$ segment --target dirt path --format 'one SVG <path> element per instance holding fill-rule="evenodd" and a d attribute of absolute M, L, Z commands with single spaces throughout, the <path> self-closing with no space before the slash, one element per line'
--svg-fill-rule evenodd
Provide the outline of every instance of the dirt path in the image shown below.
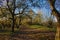
<path fill-rule="evenodd" d="M 18 32 L 11 35 L 1 35 L 0 33 L 0 40 L 55 40 L 55 33 L 53 32 L 43 32 L 37 31 L 39 32 L 35 31 L 29 31 L 31 32 L 25 31 L 20 31 L 22 32 Z"/>
<path fill-rule="evenodd" d="M 14 34 L 11 34 L 11 35 L 2 35 L 2 34 L 0 34 L 0 40 L 55 40 L 55 32 L 52 31 L 41 31 L 41 30 L 37 30 L 37 29 L 29 29 L 29 28 L 25 28 L 20 30 L 19 32 L 16 32 Z M 25 29 L 26 29 L 26 30 Z"/>

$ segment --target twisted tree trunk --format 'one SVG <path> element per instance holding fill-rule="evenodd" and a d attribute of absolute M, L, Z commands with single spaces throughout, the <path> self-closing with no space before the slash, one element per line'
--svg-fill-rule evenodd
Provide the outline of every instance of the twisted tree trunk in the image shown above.
<path fill-rule="evenodd" d="M 52 11 L 52 15 L 54 15 L 57 19 L 57 29 L 56 33 L 55 40 L 59 40 L 60 38 L 59 39 L 60 35 L 60 14 L 55 7 L 55 4 L 56 0 L 49 0 Z"/>
<path fill-rule="evenodd" d="M 60 38 L 60 20 L 59 22 L 60 18 L 58 19 L 56 20 L 58 20 L 57 27 L 56 35 L 55 40 L 59 40 Z"/>

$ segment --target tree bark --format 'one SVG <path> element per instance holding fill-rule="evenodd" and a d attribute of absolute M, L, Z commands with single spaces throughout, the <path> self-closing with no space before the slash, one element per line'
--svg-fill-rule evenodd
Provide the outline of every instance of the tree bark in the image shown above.
<path fill-rule="evenodd" d="M 20 14 L 19 19 L 20 17 L 19 24 L 20 28 L 22 24 L 22 22 L 21 24 L 22 18 L 22 14 Z"/>
<path fill-rule="evenodd" d="M 55 40 L 59 40 L 60 38 L 59 39 L 60 33 L 60 13 L 55 9 L 57 8 L 53 7 L 53 13 L 54 11 L 53 15 L 57 18 L 57 28 L 56 33 Z"/>
<path fill-rule="evenodd" d="M 58 20 L 57 26 L 57 30 L 56 33 L 55 40 L 59 40 L 60 38 L 60 21 L 59 20 L 60 18 L 56 20 Z"/>
<path fill-rule="evenodd" d="M 14 32 L 15 20 L 14 15 L 15 17 L 15 13 L 16 5 L 15 4 L 16 0 L 13 0 L 13 7 L 12 18 L 13 23 L 12 21 L 13 24 L 12 27 L 12 32 Z"/>
<path fill-rule="evenodd" d="M 14 15 L 12 15 L 12 32 L 14 32 L 14 26 L 15 24 Z"/>
<path fill-rule="evenodd" d="M 55 7 L 55 4 L 56 0 L 49 0 L 52 11 L 52 15 L 54 15 L 57 19 L 57 29 L 56 33 L 55 40 L 59 40 L 60 38 L 59 39 L 60 35 L 60 14 Z"/>

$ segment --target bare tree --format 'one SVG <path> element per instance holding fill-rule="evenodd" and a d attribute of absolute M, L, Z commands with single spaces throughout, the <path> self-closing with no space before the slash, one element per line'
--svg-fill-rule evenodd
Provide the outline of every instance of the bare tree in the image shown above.
<path fill-rule="evenodd" d="M 19 15 L 20 19 L 20 23 L 21 21 L 21 19 L 22 15 L 20 14 L 22 14 L 26 11 L 24 10 L 28 8 L 28 5 L 26 4 L 26 0 L 19 0 L 17 1 L 19 2 L 15 2 L 18 0 L 5 0 L 7 1 L 7 8 L 11 14 L 12 16 L 11 20 L 12 18 L 12 32 L 14 32 L 15 19 L 15 17 L 13 16 Z M 18 11 L 20 13 L 16 14 L 15 15 L 15 10 L 18 9 L 20 10 Z M 21 12 L 20 8 L 21 9 L 23 10 Z M 20 24 L 21 26 L 21 23 Z"/>
<path fill-rule="evenodd" d="M 10 1 L 11 0 L 6 0 L 7 2 L 7 7 L 12 16 L 12 32 L 14 32 L 14 24 L 15 24 L 14 20 L 15 22 L 14 17 L 16 6 L 15 4 L 16 0 L 13 0 L 12 2 L 13 6 L 9 5 Z"/>

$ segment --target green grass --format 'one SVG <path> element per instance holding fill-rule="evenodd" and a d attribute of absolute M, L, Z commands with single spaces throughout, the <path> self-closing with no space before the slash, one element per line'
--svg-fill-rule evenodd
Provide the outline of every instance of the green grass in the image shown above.
<path fill-rule="evenodd" d="M 36 28 L 37 29 L 44 28 L 44 26 L 36 25 L 30 25 L 29 29 L 30 28 Z M 46 28 L 46 27 L 45 26 L 45 28 Z"/>
<path fill-rule="evenodd" d="M 30 28 L 37 28 L 35 29 L 40 28 L 43 26 L 35 25 L 30 25 Z"/>
<path fill-rule="evenodd" d="M 49 28 L 45 26 L 35 25 L 30 25 L 29 28 L 36 29 L 44 31 L 46 30 L 47 32 L 47 30 L 50 31 L 56 31 L 56 28 Z"/>
<path fill-rule="evenodd" d="M 56 28 L 49 28 L 45 26 L 37 25 L 29 25 L 28 27 L 32 29 L 37 29 L 43 31 L 52 31 L 56 32 Z M 1 34 L 8 34 L 8 35 L 12 33 L 11 30 L 12 29 L 7 29 L 9 30 L 5 29 L 5 31 L 1 32 L 0 33 Z M 19 31 L 19 27 L 18 29 L 16 28 L 14 28 L 16 33 L 17 32 Z"/>

